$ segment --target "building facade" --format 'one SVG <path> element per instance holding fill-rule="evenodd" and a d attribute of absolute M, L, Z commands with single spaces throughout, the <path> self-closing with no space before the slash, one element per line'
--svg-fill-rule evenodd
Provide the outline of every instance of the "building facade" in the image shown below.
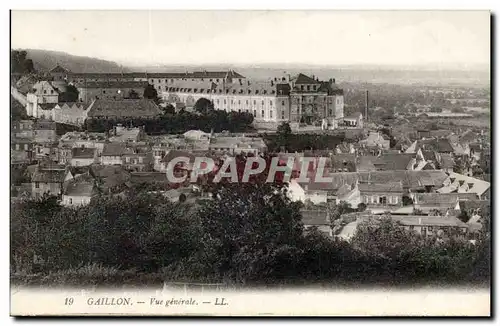
<path fill-rule="evenodd" d="M 215 109 L 223 110 L 227 112 L 247 112 L 253 115 L 255 121 L 266 122 L 280 122 L 285 121 L 309 123 L 324 119 L 332 126 L 337 127 L 344 116 L 344 101 L 342 89 L 338 88 L 334 79 L 324 82 L 314 79 L 300 73 L 296 78 L 276 78 L 267 82 L 254 82 L 246 81 L 214 83 L 213 81 L 175 81 L 167 86 L 161 94 L 164 101 L 174 105 L 182 104 L 187 107 L 193 107 L 199 98 L 205 98 L 213 102 Z"/>

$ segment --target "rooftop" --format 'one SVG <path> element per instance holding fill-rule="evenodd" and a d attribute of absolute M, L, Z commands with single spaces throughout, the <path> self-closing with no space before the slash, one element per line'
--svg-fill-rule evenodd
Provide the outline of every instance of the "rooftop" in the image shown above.
<path fill-rule="evenodd" d="M 99 99 L 94 102 L 94 104 L 88 113 L 88 117 L 100 117 L 104 116 L 113 117 L 155 117 L 161 114 L 161 110 L 152 100 L 144 99 L 135 99 L 113 100 L 107 100 Z"/>
<path fill-rule="evenodd" d="M 75 86 L 78 88 L 94 88 L 107 89 L 111 88 L 115 89 L 128 88 L 134 88 L 143 89 L 149 84 L 145 81 L 85 81 L 83 82 L 75 82 Z"/>

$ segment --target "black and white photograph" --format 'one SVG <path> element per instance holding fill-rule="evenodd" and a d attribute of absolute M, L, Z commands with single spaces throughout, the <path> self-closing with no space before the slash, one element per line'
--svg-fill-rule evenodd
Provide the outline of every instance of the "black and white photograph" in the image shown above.
<path fill-rule="evenodd" d="M 10 10 L 10 261 L 10 316 L 491 316 L 492 174 L 491 11 L 485 10 L 49 10 Z"/>

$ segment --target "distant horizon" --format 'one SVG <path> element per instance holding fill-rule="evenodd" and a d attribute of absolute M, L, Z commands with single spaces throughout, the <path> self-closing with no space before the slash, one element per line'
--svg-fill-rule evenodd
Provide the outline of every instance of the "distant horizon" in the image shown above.
<path fill-rule="evenodd" d="M 364 64 L 360 63 L 356 64 L 323 64 L 292 62 L 285 63 L 273 62 L 249 63 L 194 63 L 187 63 L 177 62 L 173 63 L 143 64 L 127 64 L 119 61 L 109 60 L 98 57 L 74 54 L 69 52 L 54 49 L 34 48 L 13 48 L 10 50 L 24 50 L 28 52 L 28 58 L 30 50 L 41 51 L 54 52 L 75 57 L 87 58 L 105 61 L 130 69 L 139 68 L 146 68 L 189 67 L 198 67 L 200 68 L 214 66 L 232 67 L 253 68 L 272 68 L 277 69 L 281 67 L 306 68 L 318 69 L 322 68 L 347 69 L 374 69 L 381 68 L 385 70 L 405 70 L 410 71 L 418 69 L 421 70 L 464 71 L 468 70 L 481 71 L 489 71 L 491 68 L 490 64 L 484 64 L 480 63 L 472 64 L 459 64 L 457 65 L 449 64 L 445 66 L 436 63 L 404 65 L 405 64 Z"/>
<path fill-rule="evenodd" d="M 467 69 L 490 66 L 490 11 L 332 11 L 328 10 L 292 11 L 255 10 L 237 11 L 114 10 L 46 11 L 30 11 L 12 10 L 11 15 L 11 39 L 12 47 L 64 52 L 72 55 L 98 58 L 129 67 L 176 65 L 191 66 L 217 65 L 244 66 L 294 65 L 328 67 L 362 66 L 422 68 L 437 69 Z M 36 38 L 32 33 L 36 25 Z"/>

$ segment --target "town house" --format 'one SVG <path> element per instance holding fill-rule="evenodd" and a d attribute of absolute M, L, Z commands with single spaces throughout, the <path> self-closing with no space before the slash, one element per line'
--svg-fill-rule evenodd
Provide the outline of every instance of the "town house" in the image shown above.
<path fill-rule="evenodd" d="M 93 164 L 98 163 L 97 149 L 93 148 L 87 148 L 83 147 L 81 148 L 72 148 L 71 155 L 70 165 L 73 166 L 77 167 L 82 166 L 88 166 Z"/>

